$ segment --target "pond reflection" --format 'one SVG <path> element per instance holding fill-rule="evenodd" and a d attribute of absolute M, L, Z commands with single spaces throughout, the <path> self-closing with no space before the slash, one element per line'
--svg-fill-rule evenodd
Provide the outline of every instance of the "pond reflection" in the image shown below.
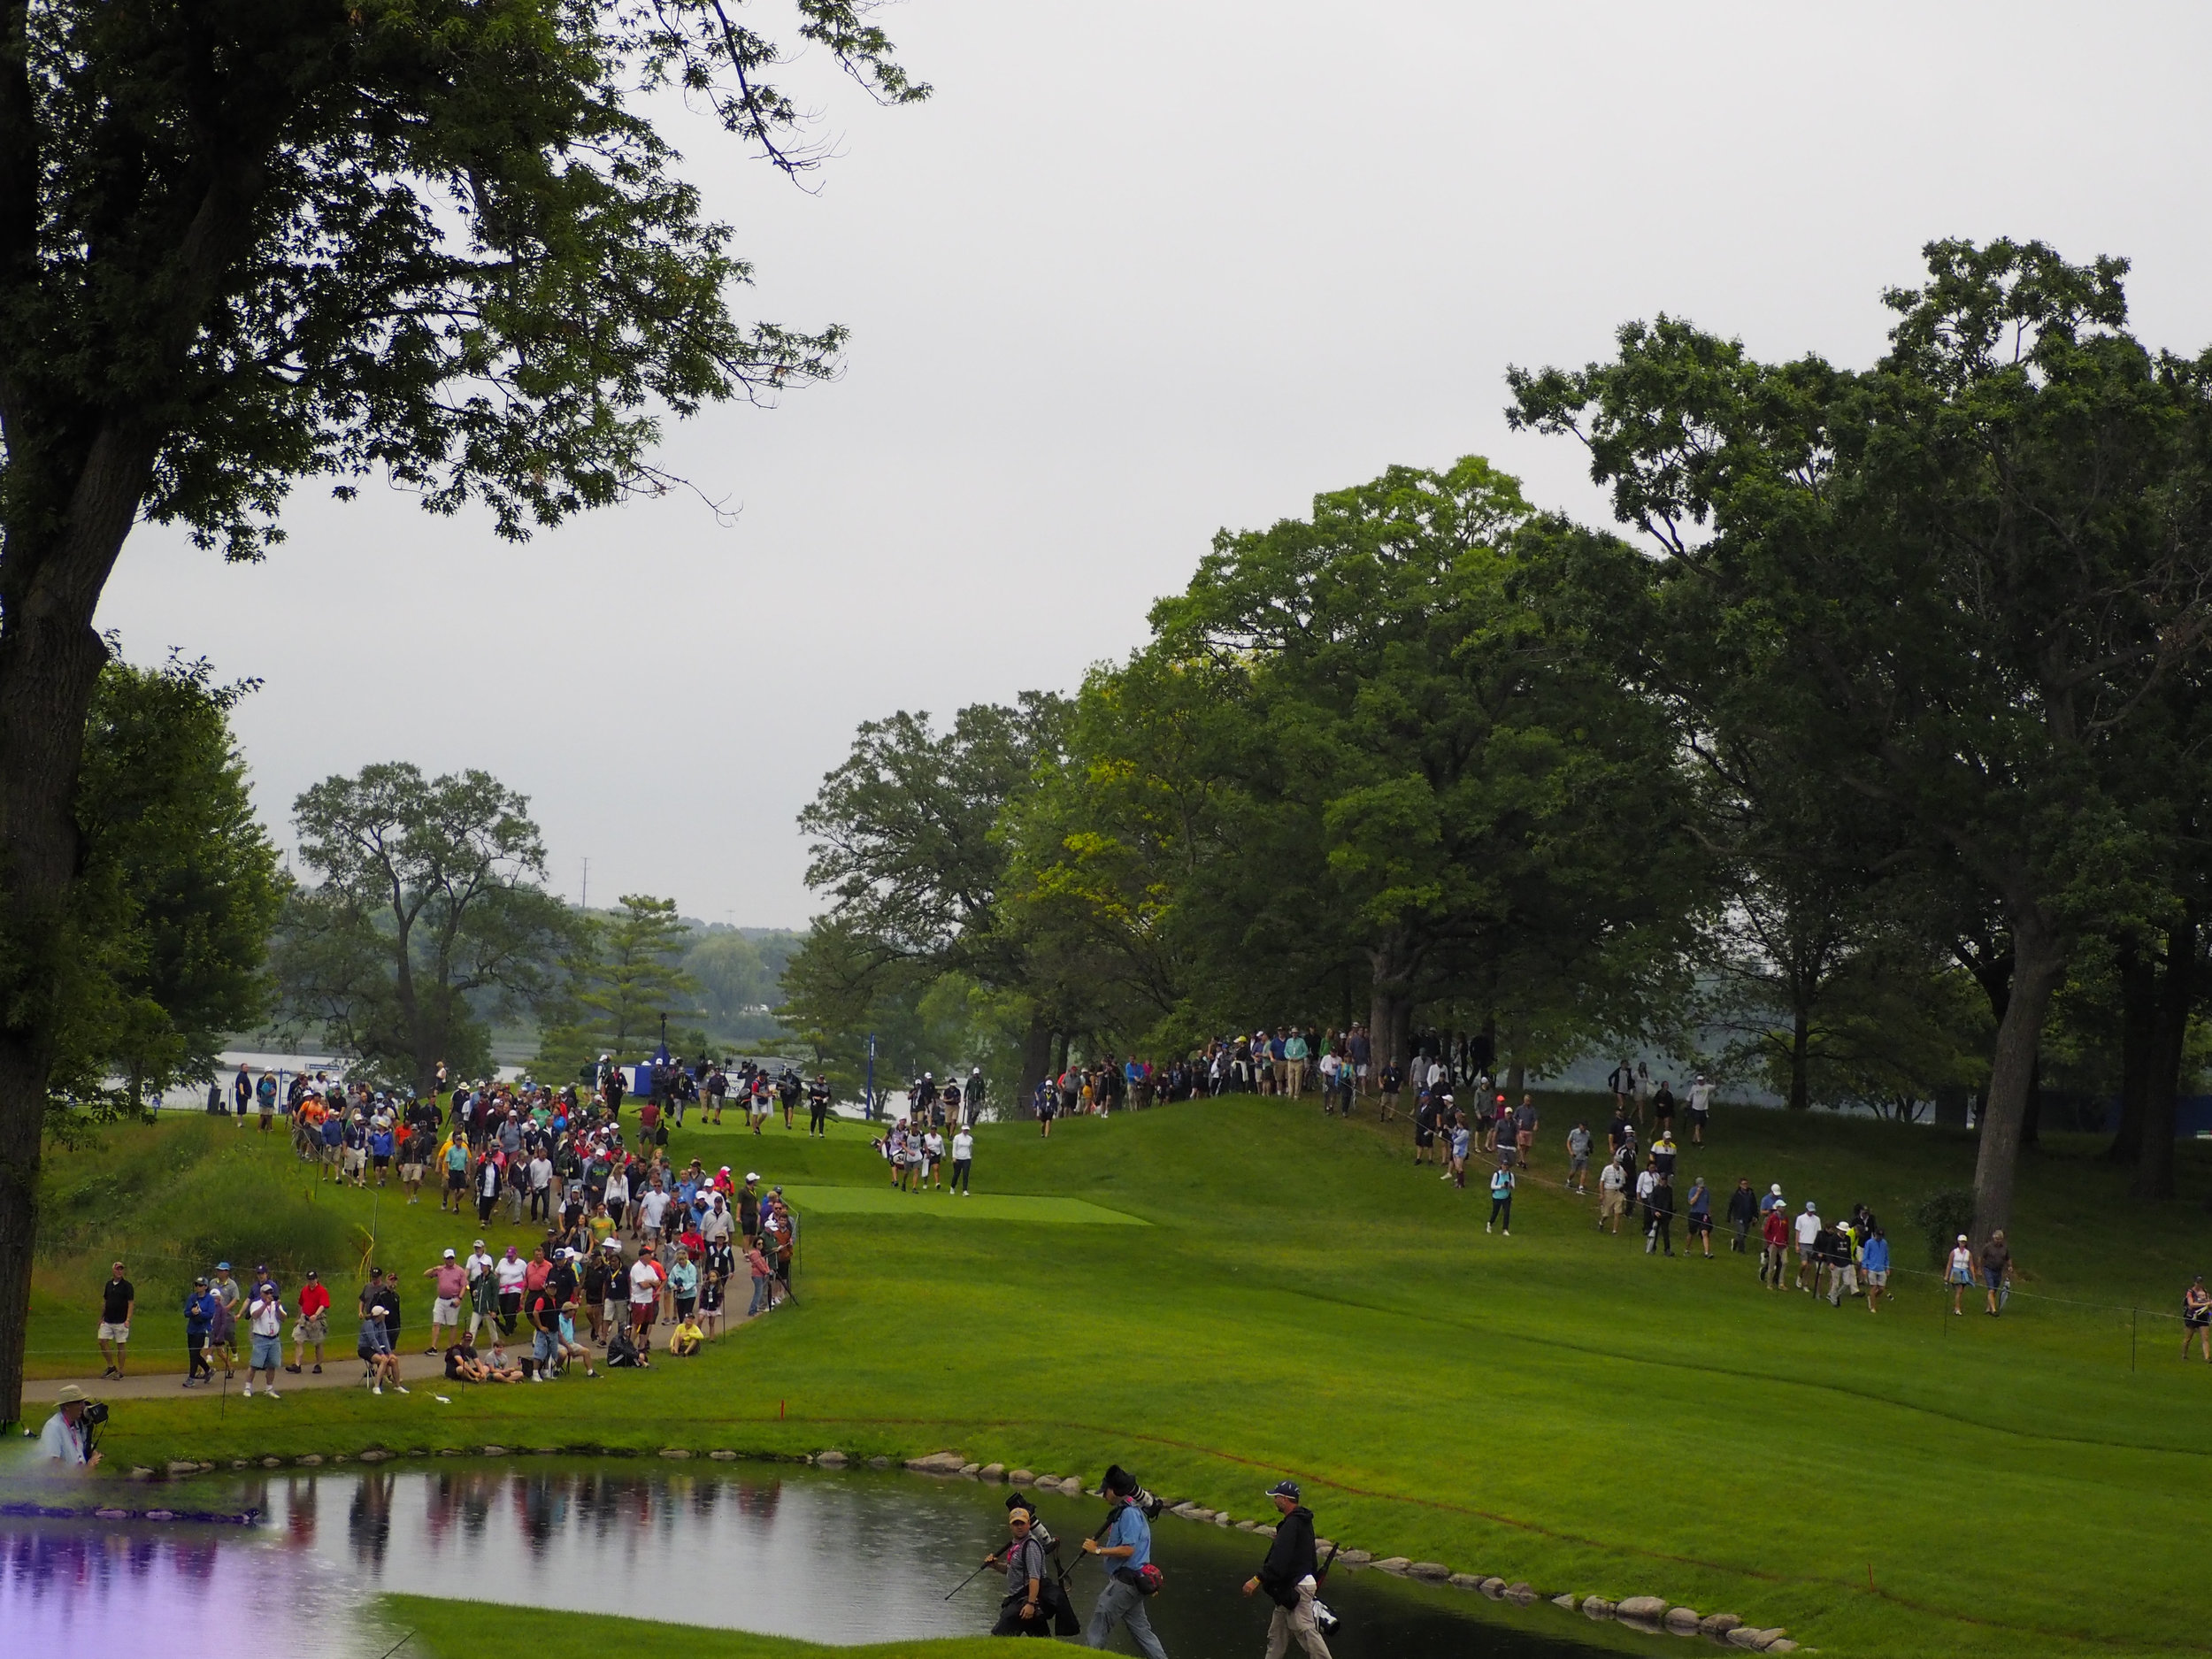
<path fill-rule="evenodd" d="M 11 1653 L 142 1654 L 150 1631 L 165 1645 L 236 1632 L 240 1608 L 252 1608 L 257 1650 L 352 1659 L 389 1634 L 365 1606 L 380 1591 L 514 1603 L 751 1630 L 840 1644 L 983 1632 L 995 1616 L 1000 1585 L 987 1573 L 948 1601 L 946 1595 L 1003 1536 L 1003 1488 L 896 1475 L 716 1465 L 679 1471 L 546 1459 L 257 1478 L 228 1494 L 263 1511 L 265 1525 L 249 1529 L 11 1521 L 0 1524 L 0 1622 Z M 1328 1591 L 1344 1622 L 1329 1640 L 1336 1659 L 1471 1655 L 1491 1659 L 1554 1659 L 1596 1652 L 1555 1609 L 1502 1609 L 1466 1593 L 1340 1571 Z M 1170 1586 L 1151 1606 L 1155 1626 L 1175 1659 L 1262 1649 L 1269 1606 L 1238 1593 L 1265 1552 L 1264 1538 L 1165 1517 L 1156 1525 L 1156 1555 Z M 1050 1495 L 1039 1503 L 1070 1559 L 1103 1512 L 1098 1502 Z M 1100 1569 L 1086 1560 L 1069 1578 L 1076 1605 L 1087 1615 L 1101 1586 Z"/>

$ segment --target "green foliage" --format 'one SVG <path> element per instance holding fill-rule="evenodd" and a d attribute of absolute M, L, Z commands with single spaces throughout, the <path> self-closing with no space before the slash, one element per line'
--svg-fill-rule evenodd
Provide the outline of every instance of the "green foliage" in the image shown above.
<path fill-rule="evenodd" d="M 214 687 L 206 664 L 172 661 L 160 670 L 140 670 L 116 659 L 103 671 L 88 721 L 76 808 L 84 855 L 76 895 L 77 920 L 50 1086 L 57 1109 L 71 1103 L 100 1115 L 139 1109 L 147 1091 L 211 1075 L 223 1035 L 258 1018 L 268 994 L 265 945 L 280 902 L 276 852 L 252 810 L 244 767 L 230 733 L 229 711 L 251 686 Z M 49 1133 L 68 1133 L 70 1118 L 50 1112 Z"/>
<path fill-rule="evenodd" d="M 553 965 L 575 938 L 575 920 L 566 906 L 535 885 L 545 867 L 542 845 L 524 799 L 480 770 L 429 780 L 411 764 L 368 766 L 356 778 L 333 777 L 303 793 L 295 806 L 302 860 L 323 879 L 290 895 L 274 957 L 284 1010 L 381 1081 L 427 1094 L 442 1061 L 453 1079 L 487 1075 L 489 1066 L 488 1026 L 480 1002 L 494 1012 L 534 1005 L 549 993 Z"/>
<path fill-rule="evenodd" d="M 1970 1187 L 1947 1187 L 1928 1194 L 1912 1206 L 1909 1216 L 1913 1225 L 1921 1232 L 1928 1246 L 1930 1267 L 1941 1267 L 1960 1234 L 1970 1233 L 1975 1216 L 1975 1194 Z"/>
<path fill-rule="evenodd" d="M 539 1065 L 549 1078 L 575 1077 L 603 1054 L 627 1064 L 650 1056 L 659 1044 L 663 1018 L 694 1018 L 697 981 L 674 961 L 687 942 L 688 930 L 678 916 L 675 900 L 626 894 L 612 919 L 588 918 L 579 924 L 579 947 L 563 964 L 564 981 L 541 1035 Z M 703 1036 L 680 1029 L 671 1034 L 672 1050 L 697 1056 L 704 1047 Z"/>
<path fill-rule="evenodd" d="M 700 1014 L 715 1035 L 741 1042 L 770 1037 L 779 1030 L 772 1010 L 783 1001 L 782 974 L 804 939 L 803 934 L 779 930 L 750 934 L 733 929 L 715 929 L 698 936 L 681 959 L 682 971 L 696 981 Z"/>

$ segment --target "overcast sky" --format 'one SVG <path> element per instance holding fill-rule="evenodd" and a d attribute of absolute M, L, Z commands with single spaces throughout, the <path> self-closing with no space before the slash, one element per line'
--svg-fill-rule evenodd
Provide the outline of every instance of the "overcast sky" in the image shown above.
<path fill-rule="evenodd" d="M 669 434 L 668 463 L 743 510 L 732 528 L 681 496 L 603 514 L 512 548 L 473 518 L 438 520 L 380 491 L 345 508 L 303 489 L 286 517 L 292 538 L 260 567 L 230 567 L 155 528 L 133 536 L 100 613 L 137 661 L 178 648 L 265 687 L 237 715 L 264 815 L 288 846 L 291 800 L 310 782 L 380 759 L 488 770 L 531 796 L 561 892 L 653 892 L 709 920 L 799 926 L 812 912 L 794 816 L 864 718 L 1061 687 L 1142 641 L 1148 603 L 1183 584 L 1216 528 L 1260 526 L 1396 462 L 1432 466 L 1478 451 L 1521 475 L 1540 503 L 1602 513 L 1572 445 L 1505 431 L 1505 367 L 1601 357 L 1618 323 L 1667 310 L 1777 356 L 1814 349 L 1859 365 L 1882 346 L 1881 288 L 1914 280 L 1931 237 L 2043 237 L 2071 256 L 2127 255 L 2137 328 L 2148 342 L 2193 351 L 2212 342 L 2205 159 L 2212 154 L 2212 11 L 2201 5 L 1584 5 L 914 0 L 883 15 L 931 103 L 884 112 L 813 63 L 787 78 L 823 111 L 841 152 L 807 196 L 678 114 L 687 167 L 757 271 L 741 315 L 853 332 L 845 376 L 766 411 L 728 406 Z"/>

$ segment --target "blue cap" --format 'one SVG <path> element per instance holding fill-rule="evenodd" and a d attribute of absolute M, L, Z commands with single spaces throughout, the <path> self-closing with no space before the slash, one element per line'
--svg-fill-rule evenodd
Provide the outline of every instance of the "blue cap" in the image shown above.
<path fill-rule="evenodd" d="M 1272 1498 L 1286 1498 L 1295 1503 L 1302 1500 L 1302 1489 L 1296 1481 L 1286 1479 L 1269 1489 L 1267 1495 Z"/>

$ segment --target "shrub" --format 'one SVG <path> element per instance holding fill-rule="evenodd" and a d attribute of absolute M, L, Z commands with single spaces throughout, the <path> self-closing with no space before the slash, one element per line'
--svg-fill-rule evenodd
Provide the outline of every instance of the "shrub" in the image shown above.
<path fill-rule="evenodd" d="M 1974 1195 L 1970 1188 L 1945 1188 L 1924 1197 L 1911 1209 L 1911 1219 L 1927 1239 L 1931 1265 L 1940 1268 L 1958 1235 L 1970 1231 L 1974 1212 Z"/>

